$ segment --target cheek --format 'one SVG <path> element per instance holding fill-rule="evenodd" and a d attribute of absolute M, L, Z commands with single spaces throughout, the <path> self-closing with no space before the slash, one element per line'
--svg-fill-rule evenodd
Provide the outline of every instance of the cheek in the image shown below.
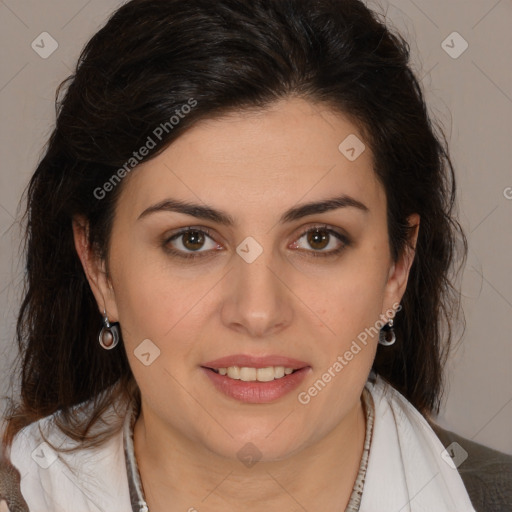
<path fill-rule="evenodd" d="M 133 352 L 143 340 L 149 339 L 160 349 L 163 362 L 170 346 L 174 355 L 179 353 L 181 361 L 186 361 L 188 352 L 193 348 L 199 327 L 205 321 L 207 309 L 213 307 L 211 301 L 215 296 L 215 285 L 219 278 L 215 272 L 194 271 L 191 267 L 181 270 L 179 265 L 171 264 L 169 260 L 153 251 L 150 259 L 147 250 L 134 244 L 129 250 L 120 244 L 117 248 L 118 256 L 114 284 L 120 321 L 127 349 Z"/>
<path fill-rule="evenodd" d="M 139 265 L 133 253 L 118 270 L 118 310 L 125 348 L 131 369 L 139 386 L 148 401 L 151 397 L 158 402 L 154 404 L 157 408 L 160 400 L 174 405 L 181 395 L 179 382 L 183 382 L 189 375 L 189 370 L 196 364 L 197 328 L 204 319 L 204 308 L 206 303 L 199 300 L 213 286 L 207 282 L 195 283 L 191 288 L 191 283 L 171 275 L 159 266 L 148 263 Z"/>
<path fill-rule="evenodd" d="M 384 286 L 386 278 L 387 262 L 381 257 L 382 251 L 377 248 L 375 244 L 370 244 L 366 248 L 359 250 L 332 268 L 331 272 L 322 279 L 326 283 L 320 288 L 316 287 L 317 293 L 311 294 L 312 286 L 306 286 L 301 290 L 315 312 L 313 330 L 321 334 L 322 350 L 318 352 L 319 367 L 317 377 L 330 369 L 336 376 L 330 389 L 338 397 L 336 390 L 359 388 L 363 383 L 372 364 L 377 346 L 379 325 L 375 325 L 383 312 Z M 344 359 L 340 362 L 337 360 L 339 355 Z M 312 332 L 313 340 L 316 332 Z M 338 362 L 337 367 L 332 368 Z"/>
<path fill-rule="evenodd" d="M 375 259 L 365 258 L 361 255 L 353 258 L 352 262 L 340 266 L 329 275 L 323 293 L 317 293 L 310 297 L 311 303 L 316 305 L 315 311 L 323 322 L 318 322 L 319 328 L 325 328 L 324 323 L 332 327 L 336 334 L 345 338 L 348 335 L 356 335 L 357 331 L 375 323 L 382 311 L 386 271 L 381 264 L 376 263 Z"/>
<path fill-rule="evenodd" d="M 298 398 L 301 404 L 306 403 L 318 414 L 324 414 L 326 410 L 337 411 L 338 416 L 330 418 L 332 422 L 347 412 L 349 407 L 354 405 L 366 380 L 374 359 L 378 340 L 378 330 L 375 326 L 382 311 L 382 273 L 374 266 L 370 272 L 365 266 L 365 261 L 360 257 L 359 262 L 331 276 L 337 282 L 331 285 L 328 292 L 310 298 L 318 306 L 314 309 L 317 314 L 313 330 L 321 334 L 316 355 L 317 364 L 315 374 L 301 390 L 303 394 Z"/>

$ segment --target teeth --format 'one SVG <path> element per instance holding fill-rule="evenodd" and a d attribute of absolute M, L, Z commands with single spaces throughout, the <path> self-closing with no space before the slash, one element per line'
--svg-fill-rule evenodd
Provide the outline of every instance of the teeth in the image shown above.
<path fill-rule="evenodd" d="M 231 367 L 227 368 L 227 376 L 233 379 L 239 380 L 240 378 L 240 368 L 236 366 Z"/>
<path fill-rule="evenodd" d="M 257 369 L 253 368 L 246 367 L 242 367 L 239 372 L 240 376 L 240 380 L 248 382 L 249 381 L 253 381 L 257 380 Z"/>
<path fill-rule="evenodd" d="M 268 367 L 264 368 L 261 368 L 256 370 L 256 379 L 260 382 L 268 382 L 274 380 L 275 376 L 275 371 L 274 367 Z"/>
<path fill-rule="evenodd" d="M 277 366 L 279 367 L 274 367 L 274 378 L 283 378 L 286 373 L 286 369 L 282 366 Z M 287 369 L 290 370 L 292 369 Z"/>
<path fill-rule="evenodd" d="M 282 366 L 259 368 L 243 367 L 233 366 L 226 368 L 220 368 L 215 370 L 221 375 L 237 380 L 241 380 L 247 382 L 251 382 L 255 381 L 262 382 L 268 382 L 273 380 L 282 378 L 286 375 L 293 373 L 294 369 Z"/>

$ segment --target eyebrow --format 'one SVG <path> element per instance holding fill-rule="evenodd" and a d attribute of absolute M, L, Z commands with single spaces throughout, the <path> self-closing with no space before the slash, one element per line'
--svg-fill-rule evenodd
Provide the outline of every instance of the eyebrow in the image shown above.
<path fill-rule="evenodd" d="M 145 209 L 139 216 L 137 221 L 153 213 L 165 211 L 184 214 L 230 227 L 236 224 L 235 218 L 226 212 L 210 207 L 169 198 Z M 361 202 L 347 195 L 343 195 L 336 197 L 316 202 L 312 202 L 293 207 L 282 214 L 279 223 L 288 223 L 314 214 L 318 214 L 341 208 L 354 208 L 364 213 L 368 212 L 369 208 Z"/>

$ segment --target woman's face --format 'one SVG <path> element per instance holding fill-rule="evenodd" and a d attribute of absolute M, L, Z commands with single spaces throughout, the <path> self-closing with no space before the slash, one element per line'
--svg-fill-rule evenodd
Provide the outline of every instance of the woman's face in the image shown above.
<path fill-rule="evenodd" d="M 323 439 L 359 407 L 360 395 L 372 365 L 378 341 L 378 320 L 401 301 L 413 253 L 393 265 L 388 244 L 385 192 L 374 174 L 370 149 L 361 150 L 362 134 L 343 116 L 298 98 L 281 101 L 268 110 L 234 115 L 197 124 L 154 159 L 140 165 L 125 180 L 115 214 L 110 249 L 111 290 L 99 280 L 99 288 L 92 284 L 102 311 L 104 299 L 110 321 L 119 320 L 130 365 L 142 393 L 144 417 L 165 427 L 170 433 L 220 455 L 234 459 L 247 442 L 255 445 L 264 459 L 282 459 Z M 234 368 L 225 377 L 212 369 L 242 366 L 240 381 Z M 282 368 L 258 371 L 262 366 L 302 369 L 284 377 Z M 189 214 L 173 210 L 171 201 L 189 205 Z M 317 204 L 344 197 L 335 207 L 303 206 Z"/>

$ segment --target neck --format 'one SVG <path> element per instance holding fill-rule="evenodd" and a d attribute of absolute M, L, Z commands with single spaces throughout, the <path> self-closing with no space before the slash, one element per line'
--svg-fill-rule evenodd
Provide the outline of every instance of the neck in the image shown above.
<path fill-rule="evenodd" d="M 364 445 L 366 421 L 362 403 L 358 403 L 336 427 L 319 441 L 282 460 L 261 461 L 247 468 L 237 459 L 227 459 L 212 452 L 154 417 L 144 405 L 134 427 L 134 449 L 148 507 L 153 512 L 180 510 L 194 512 L 205 508 L 227 512 L 243 509 L 248 512 L 261 510 L 262 499 L 267 509 L 284 511 L 329 509 L 344 510 L 349 500 L 359 467 Z"/>

